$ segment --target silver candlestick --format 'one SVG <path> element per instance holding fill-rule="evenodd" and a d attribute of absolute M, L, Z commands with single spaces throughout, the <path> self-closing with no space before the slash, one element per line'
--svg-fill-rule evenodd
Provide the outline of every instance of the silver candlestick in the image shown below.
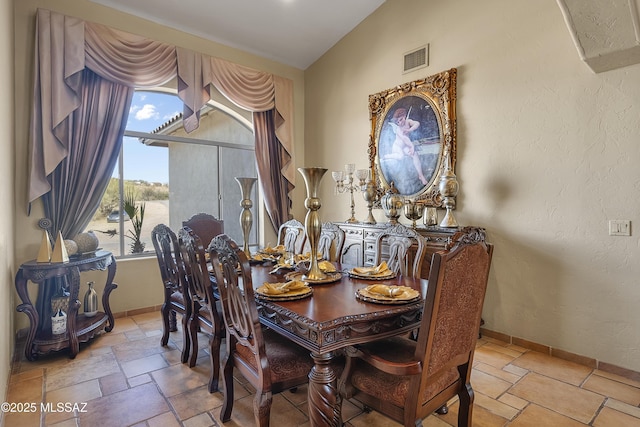
<path fill-rule="evenodd" d="M 350 194 L 350 202 L 351 214 L 350 218 L 345 221 L 348 223 L 357 223 L 358 221 L 355 217 L 355 202 L 353 192 L 360 191 L 362 187 L 364 187 L 369 171 L 366 169 L 355 170 L 355 164 L 347 164 L 344 171 L 336 171 L 332 172 L 332 176 L 336 183 L 336 193 L 343 193 L 348 191 Z M 353 179 L 354 171 L 359 181 L 359 185 L 354 183 L 354 177 Z"/>

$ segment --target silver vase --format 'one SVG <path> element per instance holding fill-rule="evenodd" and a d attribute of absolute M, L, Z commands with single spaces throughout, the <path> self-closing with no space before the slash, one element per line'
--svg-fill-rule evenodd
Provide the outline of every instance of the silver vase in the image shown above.
<path fill-rule="evenodd" d="M 399 193 L 395 186 L 394 182 L 392 181 L 389 188 L 385 194 L 381 198 L 381 206 L 383 209 L 387 218 L 389 219 L 389 223 L 392 225 L 398 224 L 398 220 L 401 214 L 404 201 L 403 197 Z"/>
<path fill-rule="evenodd" d="M 370 179 L 366 181 L 366 186 L 362 193 L 363 193 L 363 199 L 367 202 L 368 216 L 364 221 L 365 224 L 376 224 L 376 221 L 372 214 L 372 210 L 374 202 L 377 201 L 378 192 L 377 194 L 377 188 L 374 182 Z"/>
<path fill-rule="evenodd" d="M 417 226 L 416 221 L 423 217 L 422 216 L 424 211 L 424 205 L 415 201 L 410 199 L 406 199 L 404 203 L 404 214 L 406 218 L 412 222 L 412 228 L 416 229 Z"/>
<path fill-rule="evenodd" d="M 321 232 L 321 221 L 317 212 L 321 207 L 321 202 L 317 195 L 319 184 L 323 176 L 328 170 L 324 168 L 298 168 L 298 170 L 305 180 L 307 195 L 305 202 L 305 206 L 308 210 L 305 219 L 305 232 L 310 245 L 310 264 L 308 272 L 303 276 L 303 280 L 314 281 L 319 281 L 327 278 L 326 274 L 321 271 L 318 265 L 317 258 L 318 244 Z"/>
<path fill-rule="evenodd" d="M 98 298 L 97 293 L 93 287 L 94 282 L 88 282 L 89 289 L 85 292 L 83 304 L 85 317 L 92 317 L 96 315 L 98 311 Z"/>
<path fill-rule="evenodd" d="M 242 195 L 242 199 L 240 205 L 243 209 L 240 215 L 240 223 L 243 233 L 243 241 L 244 243 L 243 250 L 249 260 L 251 257 L 249 246 L 249 236 L 253 222 L 252 212 L 251 214 L 252 201 L 250 197 L 252 188 L 257 179 L 258 178 L 240 177 L 236 177 L 235 179 L 240 185 Z"/>

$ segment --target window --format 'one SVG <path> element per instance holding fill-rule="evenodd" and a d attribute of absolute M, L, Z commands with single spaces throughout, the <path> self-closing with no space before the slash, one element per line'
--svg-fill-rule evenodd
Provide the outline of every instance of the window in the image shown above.
<path fill-rule="evenodd" d="M 240 189 L 234 178 L 238 176 L 257 176 L 253 135 L 250 123 L 224 109 L 209 105 L 202 110 L 199 128 L 190 134 L 186 133 L 182 125 L 182 102 L 175 94 L 166 92 L 136 91 L 133 98 L 119 160 L 99 208 L 86 229 L 94 231 L 100 240 L 100 247 L 111 251 L 117 256 L 123 256 L 150 253 L 154 250 L 151 240 L 151 230 L 159 223 L 167 224 L 177 233 L 183 221 L 200 212 L 209 213 L 225 221 L 225 232 L 238 242 L 243 242 L 243 237 L 238 218 L 240 214 Z M 258 225 L 255 219 L 250 242 L 257 243 Z M 252 198 L 256 207 L 258 189 L 254 188 Z"/>

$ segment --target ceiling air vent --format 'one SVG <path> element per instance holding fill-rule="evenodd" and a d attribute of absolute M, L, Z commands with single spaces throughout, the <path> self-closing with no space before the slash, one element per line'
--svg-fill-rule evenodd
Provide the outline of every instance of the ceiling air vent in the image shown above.
<path fill-rule="evenodd" d="M 427 66 L 428 66 L 428 60 L 429 46 L 428 44 L 417 49 L 411 51 L 404 54 L 404 62 L 403 71 L 404 73 Z"/>

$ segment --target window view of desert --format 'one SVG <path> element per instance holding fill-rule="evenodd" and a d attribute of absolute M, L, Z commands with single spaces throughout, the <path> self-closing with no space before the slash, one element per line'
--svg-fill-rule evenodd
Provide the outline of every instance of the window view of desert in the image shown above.
<path fill-rule="evenodd" d="M 113 252 L 116 256 L 142 252 L 149 252 L 154 250 L 151 240 L 151 231 L 157 224 L 164 223 L 169 224 L 169 207 L 168 186 L 164 184 L 152 184 L 144 182 L 125 182 L 125 208 L 121 215 L 119 211 L 120 202 L 118 194 L 118 183 L 117 179 L 113 179 L 104 195 L 99 209 L 85 229 L 94 231 L 100 242 L 99 248 Z M 120 238 L 123 234 L 124 238 L 124 252 L 120 254 Z M 134 244 L 138 239 L 138 246 L 134 249 Z M 131 207 L 136 207 L 133 213 Z M 128 210 L 126 204 L 130 205 Z M 137 230 L 135 224 L 139 225 Z"/>

